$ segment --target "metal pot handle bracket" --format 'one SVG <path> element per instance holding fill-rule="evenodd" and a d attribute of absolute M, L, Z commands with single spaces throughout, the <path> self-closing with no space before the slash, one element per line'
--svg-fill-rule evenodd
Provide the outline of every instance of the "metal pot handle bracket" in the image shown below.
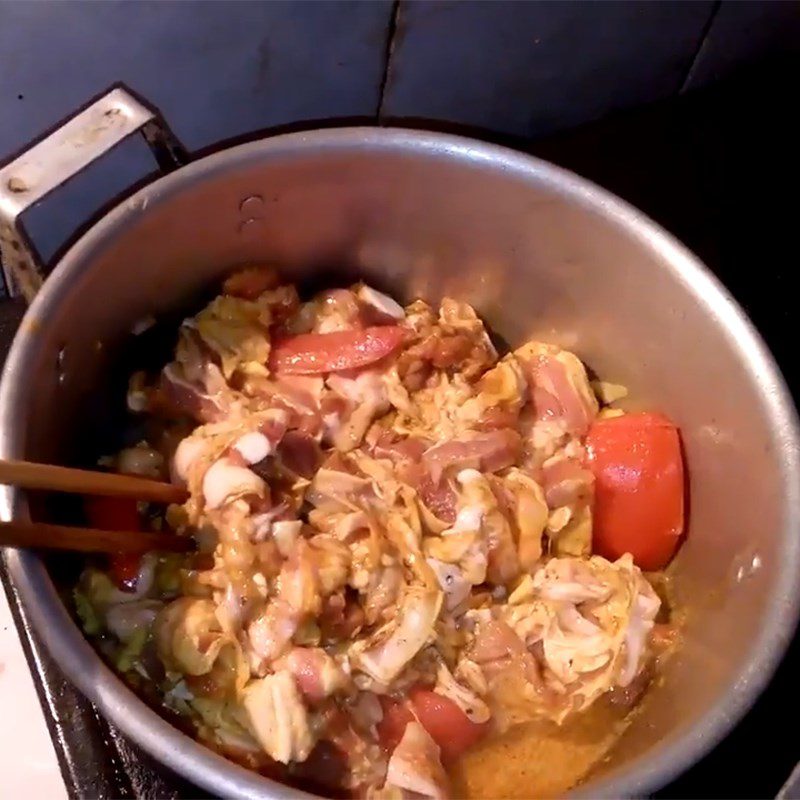
<path fill-rule="evenodd" d="M 0 169 L 0 252 L 7 287 L 10 295 L 22 295 L 30 303 L 46 277 L 43 263 L 33 243 L 26 233 L 20 218 L 24 211 L 41 200 L 132 134 L 140 130 L 162 170 L 170 171 L 187 162 L 186 151 L 167 125 L 158 111 L 136 98 L 124 88 L 116 87 L 62 124 L 55 130 Z"/>

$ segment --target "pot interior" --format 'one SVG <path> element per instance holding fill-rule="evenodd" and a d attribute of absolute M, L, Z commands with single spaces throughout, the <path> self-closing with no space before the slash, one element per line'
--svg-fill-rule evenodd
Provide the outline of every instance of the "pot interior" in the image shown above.
<path fill-rule="evenodd" d="M 689 255 L 636 214 L 599 191 L 539 162 L 455 139 L 354 131 L 291 136 L 237 148 L 196 164 L 149 187 L 120 206 L 70 252 L 24 324 L 24 375 L 15 376 L 13 450 L 31 459 L 79 461 L 114 448 L 115 410 L 123 407 L 129 333 L 136 320 L 189 308 L 218 278 L 236 266 L 262 262 L 278 265 L 289 280 L 341 286 L 358 277 L 404 301 L 454 296 L 471 302 L 502 340 L 513 346 L 533 336 L 568 347 L 602 378 L 630 387 L 630 406 L 662 409 L 680 424 L 689 467 L 691 516 L 688 538 L 673 566 L 678 606 L 687 610 L 682 645 L 612 755 L 581 790 L 590 796 L 647 790 L 690 762 L 724 732 L 768 676 L 779 642 L 791 635 L 794 605 L 785 565 L 797 556 L 791 546 L 795 464 L 792 419 L 781 429 L 775 416 L 785 412 L 782 384 L 750 330 Z"/>

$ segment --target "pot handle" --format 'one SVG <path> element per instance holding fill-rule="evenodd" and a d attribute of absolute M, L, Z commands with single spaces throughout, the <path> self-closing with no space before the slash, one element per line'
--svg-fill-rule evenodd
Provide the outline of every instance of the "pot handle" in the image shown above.
<path fill-rule="evenodd" d="M 167 172 L 187 162 L 186 151 L 171 131 L 157 110 L 148 106 L 122 87 L 115 87 L 99 99 L 73 116 L 48 135 L 0 169 L 0 254 L 8 290 L 11 295 L 22 294 L 29 303 L 45 280 L 45 272 L 42 262 L 20 219 L 23 212 L 66 182 L 133 133 L 141 131 L 161 168 Z"/>

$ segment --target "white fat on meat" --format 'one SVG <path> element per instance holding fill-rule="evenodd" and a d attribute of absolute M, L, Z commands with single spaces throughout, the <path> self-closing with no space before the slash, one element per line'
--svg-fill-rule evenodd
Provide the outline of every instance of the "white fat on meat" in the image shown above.
<path fill-rule="evenodd" d="M 473 469 L 463 469 L 458 473 L 457 478 L 460 484 L 464 486 L 476 481 L 479 481 L 482 477 L 481 473 L 477 470 Z"/>
<path fill-rule="evenodd" d="M 457 512 L 455 521 L 452 528 L 442 534 L 480 530 L 483 518 L 487 510 L 482 504 L 467 504 L 460 507 Z M 475 469 L 463 469 L 457 475 L 457 480 L 461 487 L 466 489 L 483 481 L 483 475 Z"/>
<path fill-rule="evenodd" d="M 266 492 L 266 485 L 264 481 L 249 469 L 234 463 L 224 456 L 212 464 L 206 472 L 203 478 L 202 488 L 206 510 L 217 509 L 234 499 L 249 495 L 264 497 Z"/>
<path fill-rule="evenodd" d="M 253 431 L 243 435 L 234 443 L 233 447 L 242 457 L 250 465 L 258 463 L 274 452 L 274 447 L 268 438 L 263 434 L 257 431 Z"/>
<path fill-rule="evenodd" d="M 445 531 L 452 533 L 466 531 L 480 530 L 482 520 L 484 513 L 484 509 L 479 506 L 466 506 L 458 510 L 453 527 L 450 531 Z"/>
<path fill-rule="evenodd" d="M 271 534 L 281 556 L 288 558 L 292 551 L 300 535 L 303 523 L 299 520 L 282 520 L 271 523 Z"/>
<path fill-rule="evenodd" d="M 186 483 L 192 466 L 204 453 L 207 446 L 207 441 L 198 436 L 188 436 L 180 441 L 173 456 L 171 473 L 173 482 L 180 483 Z"/>
<path fill-rule="evenodd" d="M 447 776 L 441 764 L 439 747 L 419 722 L 413 721 L 407 724 L 402 738 L 391 755 L 387 769 L 386 784 L 425 798 L 436 800 L 444 800 L 448 797 L 449 791 Z"/>
<path fill-rule="evenodd" d="M 374 289 L 366 284 L 363 284 L 358 287 L 357 295 L 360 300 L 385 315 L 399 321 L 405 319 L 405 310 L 394 299 L 387 295 Z"/>
<path fill-rule="evenodd" d="M 252 681 L 244 688 L 242 703 L 249 730 L 267 754 L 276 761 L 285 764 L 291 761 L 304 761 L 311 751 L 315 742 L 309 723 L 308 713 L 293 675 L 286 669 Z"/>

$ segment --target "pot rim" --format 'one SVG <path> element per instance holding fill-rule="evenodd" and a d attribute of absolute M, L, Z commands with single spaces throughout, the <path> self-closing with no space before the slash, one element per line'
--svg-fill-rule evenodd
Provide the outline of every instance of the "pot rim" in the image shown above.
<path fill-rule="evenodd" d="M 24 402 L 24 367 L 36 345 L 36 320 L 46 320 L 84 268 L 93 250 L 111 237 L 148 201 L 168 194 L 195 178 L 256 160 L 358 148 L 446 156 L 474 165 L 482 164 L 532 179 L 607 218 L 661 256 L 662 262 L 717 322 L 733 347 L 744 356 L 768 414 L 782 467 L 783 527 L 782 556 L 765 610 L 765 623 L 726 692 L 691 728 L 673 734 L 630 762 L 592 781 L 587 790 L 579 786 L 570 794 L 575 797 L 643 796 L 670 781 L 710 751 L 740 720 L 770 680 L 793 635 L 800 611 L 800 429 L 792 398 L 773 357 L 744 312 L 719 281 L 692 253 L 645 215 L 607 191 L 569 171 L 530 155 L 459 136 L 398 128 L 352 127 L 313 130 L 259 139 L 208 155 L 152 182 L 110 210 L 66 252 L 25 314 L 8 356 L 0 386 L 0 458 L 22 457 L 23 432 L 14 412 Z M 6 561 L 9 573 L 41 638 L 65 673 L 113 724 L 158 760 L 199 785 L 222 796 L 287 798 L 310 796 L 230 762 L 172 726 L 136 696 L 101 660 L 66 610 L 40 559 L 34 553 L 6 550 Z M 26 511 L 21 494 L 4 486 L 0 490 L 0 518 Z"/>

